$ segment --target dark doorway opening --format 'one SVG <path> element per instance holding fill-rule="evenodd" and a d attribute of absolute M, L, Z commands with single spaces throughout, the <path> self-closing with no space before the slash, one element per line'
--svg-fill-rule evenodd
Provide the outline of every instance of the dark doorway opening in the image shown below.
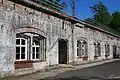
<path fill-rule="evenodd" d="M 119 56 L 117 54 L 117 46 L 115 44 L 113 47 L 113 58 L 118 58 Z"/>
<path fill-rule="evenodd" d="M 58 42 L 59 55 L 59 64 L 67 64 L 67 45 L 68 41 L 63 39 L 59 39 Z"/>

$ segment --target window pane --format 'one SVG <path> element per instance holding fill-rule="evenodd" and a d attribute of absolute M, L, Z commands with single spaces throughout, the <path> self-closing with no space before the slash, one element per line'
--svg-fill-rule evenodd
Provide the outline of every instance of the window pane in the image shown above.
<path fill-rule="evenodd" d="M 39 52 L 39 47 L 36 47 L 36 52 Z"/>
<path fill-rule="evenodd" d="M 35 59 L 35 53 L 32 54 L 32 59 Z"/>
<path fill-rule="evenodd" d="M 16 47 L 16 54 L 19 54 L 20 52 L 20 47 Z"/>
<path fill-rule="evenodd" d="M 24 54 L 25 54 L 25 47 L 21 47 L 21 53 Z"/>
<path fill-rule="evenodd" d="M 32 59 L 35 59 L 35 47 L 31 48 L 33 49 L 32 52 Z"/>
<path fill-rule="evenodd" d="M 39 53 L 36 54 L 36 59 L 39 59 Z"/>
<path fill-rule="evenodd" d="M 25 40 L 22 39 L 21 42 L 22 40 L 21 44 L 24 45 L 25 45 Z"/>
<path fill-rule="evenodd" d="M 35 47 L 31 48 L 34 50 L 31 51 L 35 52 Z"/>
<path fill-rule="evenodd" d="M 82 48 L 86 47 L 85 46 L 85 44 L 82 44 Z"/>
<path fill-rule="evenodd" d="M 20 54 L 16 54 L 16 58 L 17 60 L 20 59 Z"/>
<path fill-rule="evenodd" d="M 79 47 L 79 43 L 77 41 L 77 47 Z"/>
<path fill-rule="evenodd" d="M 33 36 L 33 45 L 36 44 L 34 45 L 39 45 L 39 41 L 40 42 L 38 38 L 34 38 Z"/>
<path fill-rule="evenodd" d="M 25 54 L 21 54 L 21 59 L 25 59 Z"/>
<path fill-rule="evenodd" d="M 77 56 L 79 56 L 79 49 L 77 47 Z"/>
<path fill-rule="evenodd" d="M 20 45 L 20 39 L 16 39 L 16 45 Z"/>

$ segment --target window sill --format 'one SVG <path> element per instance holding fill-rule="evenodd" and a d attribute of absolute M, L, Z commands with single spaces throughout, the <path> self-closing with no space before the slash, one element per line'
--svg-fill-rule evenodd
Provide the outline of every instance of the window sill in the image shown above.
<path fill-rule="evenodd" d="M 27 63 L 32 63 L 34 61 L 29 60 L 25 60 L 23 61 L 16 61 L 15 64 Z"/>
<path fill-rule="evenodd" d="M 32 60 L 32 63 L 41 62 L 46 62 L 46 60 Z"/>
<path fill-rule="evenodd" d="M 77 56 L 78 59 L 80 59 L 80 58 L 84 60 L 88 60 L 88 56 Z"/>
<path fill-rule="evenodd" d="M 81 56 L 77 56 L 78 59 L 83 57 Z"/>
<path fill-rule="evenodd" d="M 16 61 L 15 64 L 19 64 L 26 63 L 30 63 L 41 62 L 45 62 L 47 60 L 25 60 L 23 61 Z"/>
<path fill-rule="evenodd" d="M 107 56 L 111 56 L 109 55 L 104 55 Z"/>
<path fill-rule="evenodd" d="M 33 66 L 32 62 L 33 63 L 40 62 L 45 62 L 47 60 L 33 60 L 35 61 L 31 60 L 25 60 L 23 61 L 16 61 L 15 64 L 15 69 L 26 68 L 34 67 Z"/>
<path fill-rule="evenodd" d="M 94 59 L 99 59 L 97 58 L 101 56 L 94 56 Z"/>
<path fill-rule="evenodd" d="M 98 56 L 93 56 L 96 57 L 100 57 Z"/>
<path fill-rule="evenodd" d="M 105 58 L 107 58 L 111 55 L 105 55 Z"/>

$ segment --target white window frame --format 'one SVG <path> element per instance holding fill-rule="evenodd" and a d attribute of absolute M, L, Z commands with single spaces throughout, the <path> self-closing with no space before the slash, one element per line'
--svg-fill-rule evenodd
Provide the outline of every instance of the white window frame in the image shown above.
<path fill-rule="evenodd" d="M 19 53 L 17 53 L 17 50 L 16 53 L 16 61 L 32 60 L 36 61 L 34 60 L 46 60 L 46 38 L 42 37 L 44 36 L 39 36 L 40 35 L 29 33 L 25 33 L 25 35 L 26 36 L 22 37 L 21 34 L 19 38 L 18 36 L 16 39 L 17 42 L 17 39 L 21 40 L 19 42 L 19 44 L 16 43 L 16 47 L 19 47 Z M 22 59 L 21 58 L 24 58 L 24 56 L 22 57 L 22 51 L 21 51 L 23 46 L 24 48 L 25 46 L 25 55 L 25 59 Z M 33 40 L 34 37 L 38 37 L 39 44 L 35 44 Z M 34 52 L 35 56 L 33 59 L 33 57 L 33 48 L 35 48 L 35 54 Z M 25 42 L 24 46 L 23 44 L 22 46 L 22 40 L 26 41 Z M 18 59 L 17 58 L 17 54 L 21 55 L 20 56 L 19 58 L 20 58 L 20 59 Z M 36 48 L 39 48 L 39 50 L 37 53 L 36 50 L 37 52 Z M 23 37 L 27 36 L 29 37 L 25 38 Z M 42 38 L 40 39 L 39 37 L 40 37 Z M 38 57 L 37 55 L 38 53 Z M 31 53 L 28 53 L 29 52 Z"/>
<path fill-rule="evenodd" d="M 37 44 L 33 43 L 32 48 L 31 60 L 40 60 L 40 45 L 35 45 Z M 39 48 L 39 58 L 37 59 L 36 57 L 37 53 L 36 52 L 36 48 Z M 34 52 L 35 56 L 35 59 L 33 59 L 33 48 L 35 48 L 35 54 Z"/>
<path fill-rule="evenodd" d="M 101 57 L 101 44 L 98 42 L 96 42 L 95 44 L 94 42 L 94 46 L 95 50 L 94 48 L 95 52 L 95 55 L 93 56 Z M 98 47 L 98 45 L 99 45 L 99 46 Z M 99 51 L 100 51 L 100 52 L 99 53 Z"/>
<path fill-rule="evenodd" d="M 110 45 L 109 44 L 105 44 L 105 55 L 111 56 L 110 55 Z"/>
<path fill-rule="evenodd" d="M 83 57 L 87 55 L 88 56 L 88 52 L 85 50 L 89 48 L 87 47 L 87 42 L 85 40 L 79 40 L 79 41 L 77 41 L 77 44 L 78 45 L 77 48 L 78 50 L 77 50 L 77 57 Z M 86 45 L 83 43 L 86 42 Z M 84 51 L 83 50 L 84 49 Z M 84 47 L 83 46 L 84 46 Z M 84 52 L 84 53 L 83 53 Z"/>
<path fill-rule="evenodd" d="M 16 40 L 19 39 L 20 40 L 20 44 L 18 44 L 20 45 L 16 44 L 16 47 L 20 47 L 20 54 L 19 52 L 20 56 L 20 59 L 16 59 L 16 61 L 20 61 L 27 60 L 27 39 L 23 38 L 16 38 Z M 22 55 L 21 51 L 21 47 L 25 47 L 25 59 L 21 59 L 21 53 Z M 25 40 L 25 45 L 22 45 L 22 40 Z M 17 54 L 17 53 L 16 52 L 16 54 Z"/>

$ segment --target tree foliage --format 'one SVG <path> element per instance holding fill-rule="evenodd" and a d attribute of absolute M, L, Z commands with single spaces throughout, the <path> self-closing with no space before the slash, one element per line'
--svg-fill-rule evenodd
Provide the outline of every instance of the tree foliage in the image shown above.
<path fill-rule="evenodd" d="M 118 11 L 114 11 L 112 14 L 112 15 L 108 12 L 108 8 L 101 2 L 98 2 L 98 3 L 92 6 L 90 6 L 91 9 L 93 13 L 93 19 L 91 18 L 87 18 L 85 21 L 91 24 L 96 26 L 97 27 L 101 27 L 101 28 L 116 34 L 116 33 L 119 34 L 120 34 L 120 12 Z"/>
<path fill-rule="evenodd" d="M 108 11 L 107 7 L 101 2 L 98 2 L 98 3 L 92 6 L 90 6 L 91 9 L 94 15 L 94 18 L 93 19 L 97 21 L 102 23 L 103 24 L 108 25 L 110 22 L 112 18 L 109 12 Z"/>
<path fill-rule="evenodd" d="M 120 12 L 118 11 L 116 11 L 112 13 L 112 20 L 109 25 L 110 26 L 115 29 L 119 29 L 120 31 Z"/>

